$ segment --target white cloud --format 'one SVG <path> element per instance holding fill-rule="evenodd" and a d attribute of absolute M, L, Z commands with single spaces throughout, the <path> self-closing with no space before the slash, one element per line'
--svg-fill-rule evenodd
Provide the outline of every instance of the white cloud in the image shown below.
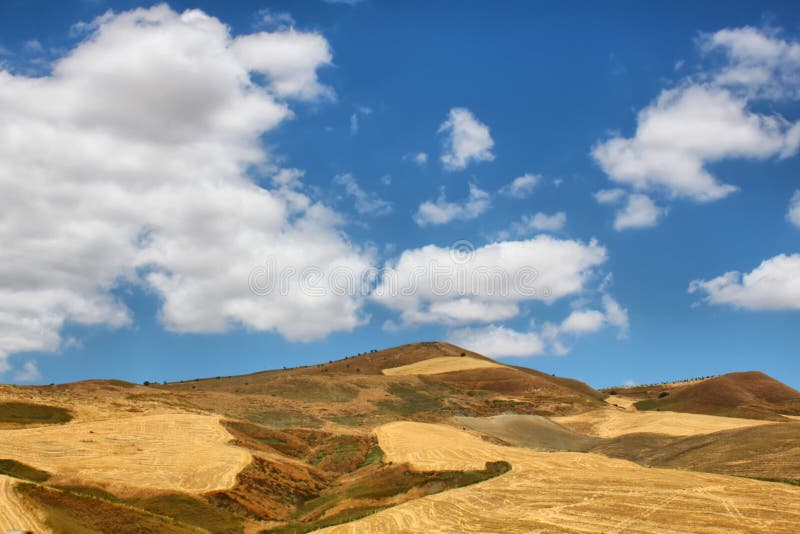
<path fill-rule="evenodd" d="M 573 334 L 585 334 L 599 331 L 605 323 L 605 317 L 603 313 L 597 310 L 575 310 L 561 323 L 560 330 L 563 332 Z"/>
<path fill-rule="evenodd" d="M 622 308 L 609 294 L 602 294 L 603 310 L 587 309 L 574 310 L 560 324 L 544 323 L 539 333 L 533 328 L 527 332 L 521 332 L 501 326 L 493 325 L 475 328 L 463 328 L 450 331 L 446 337 L 455 344 L 491 357 L 516 356 L 533 356 L 547 352 L 557 355 L 567 355 L 571 350 L 567 341 L 576 337 L 598 332 L 609 325 L 617 328 L 620 338 L 627 337 L 628 321 L 627 309 Z"/>
<path fill-rule="evenodd" d="M 743 91 L 753 98 L 780 99 L 797 99 L 800 95 L 800 44 L 796 42 L 789 42 L 779 37 L 775 30 L 761 30 L 751 27 L 724 29 L 711 34 L 703 35 L 700 41 L 702 51 L 706 53 L 721 52 L 726 60 L 722 67 L 711 72 L 715 84 Z"/>
<path fill-rule="evenodd" d="M 305 171 L 301 169 L 291 168 L 282 168 L 271 177 L 271 179 L 277 186 L 290 189 L 296 189 L 302 186 L 300 179 L 305 175 Z"/>
<path fill-rule="evenodd" d="M 616 212 L 614 223 L 614 228 L 619 231 L 625 229 L 650 227 L 655 225 L 664 212 L 664 210 L 656 205 L 648 196 L 636 193 L 629 196 L 626 205 Z"/>
<path fill-rule="evenodd" d="M 689 293 L 705 294 L 704 300 L 708 303 L 752 310 L 779 310 L 800 309 L 800 254 L 782 254 L 763 261 L 759 266 L 749 273 L 731 271 L 710 280 L 693 280 L 689 286 Z"/>
<path fill-rule="evenodd" d="M 724 30 L 702 36 L 698 41 L 701 51 L 707 56 L 719 51 L 722 62 L 709 62 L 698 72 L 681 80 L 676 87 L 664 91 L 638 114 L 636 131 L 631 138 L 616 135 L 593 146 L 592 155 L 611 180 L 643 192 L 662 192 L 673 198 L 680 197 L 702 202 L 718 200 L 736 192 L 738 188 L 719 179 L 710 172 L 709 165 L 728 159 L 764 160 L 771 158 L 786 158 L 796 154 L 800 145 L 800 123 L 793 123 L 779 114 L 755 111 L 751 105 L 754 100 L 800 99 L 800 43 L 779 39 L 777 31 L 746 27 Z"/>
<path fill-rule="evenodd" d="M 316 72 L 319 67 L 330 65 L 332 56 L 329 45 L 323 36 L 317 33 L 299 32 L 291 28 L 273 32 L 261 32 L 237 37 L 227 44 L 238 61 L 230 63 L 241 69 L 257 72 L 264 75 L 269 81 L 270 90 L 279 97 L 312 100 L 320 98 L 336 98 L 332 89 L 319 83 Z M 222 33 L 222 29 L 216 28 L 212 31 Z M 207 17 L 201 11 L 199 16 Z M 218 35 L 227 39 L 227 35 Z M 225 55 L 229 56 L 226 49 Z"/>
<path fill-rule="evenodd" d="M 626 191 L 617 187 L 612 189 L 608 189 L 597 191 L 594 195 L 595 200 L 600 204 L 615 204 L 621 201 L 626 195 Z"/>
<path fill-rule="evenodd" d="M 527 173 L 516 178 L 510 183 L 502 187 L 499 191 L 499 193 L 510 197 L 522 199 L 529 197 L 538 184 L 542 181 L 542 175 Z"/>
<path fill-rule="evenodd" d="M 444 152 L 440 158 L 446 170 L 463 170 L 472 162 L 491 161 L 495 158 L 492 149 L 494 145 L 488 126 L 478 121 L 471 111 L 465 108 L 452 108 L 449 113 L 448 118 L 440 127 L 438 131 L 445 134 Z"/>
<path fill-rule="evenodd" d="M 32 382 L 41 379 L 41 374 L 35 362 L 33 361 L 28 361 L 23 364 L 22 370 L 17 371 L 14 375 L 14 380 L 20 382 Z"/>
<path fill-rule="evenodd" d="M 367 0 L 322 0 L 326 3 L 331 4 L 338 4 L 347 5 L 352 7 L 357 5 Z"/>
<path fill-rule="evenodd" d="M 31 39 L 33 40 L 28 40 L 23 43 L 23 45 L 26 51 L 39 54 L 44 52 L 44 48 L 40 41 L 35 39 Z"/>
<path fill-rule="evenodd" d="M 427 201 L 422 203 L 413 217 L 415 222 L 420 226 L 445 224 L 455 220 L 467 220 L 477 218 L 490 207 L 490 194 L 473 184 L 469 184 L 469 197 L 462 203 L 452 203 L 447 201 L 443 189 L 436 201 Z"/>
<path fill-rule="evenodd" d="M 800 228 L 800 190 L 794 191 L 794 193 L 790 201 L 789 208 L 787 214 L 787 220 L 796 226 Z"/>
<path fill-rule="evenodd" d="M 602 298 L 602 302 L 605 319 L 608 324 L 617 328 L 619 337 L 623 338 L 627 337 L 629 328 L 629 318 L 627 310 L 620 305 L 617 301 L 608 294 L 604 294 Z"/>
<path fill-rule="evenodd" d="M 565 355 L 571 351 L 570 340 L 588 334 L 598 332 L 604 328 L 611 326 L 617 328 L 618 339 L 624 339 L 628 336 L 629 322 L 628 312 L 610 295 L 606 291 L 607 281 L 600 286 L 602 310 L 581 307 L 586 304 L 582 299 L 572 305 L 578 305 L 579 309 L 573 310 L 559 325 L 547 321 L 542 327 L 542 336 L 547 342 L 551 351 L 557 355 Z"/>
<path fill-rule="evenodd" d="M 464 328 L 451 331 L 447 337 L 449 341 L 456 345 L 460 346 L 489 357 L 527 357 L 541 354 L 544 350 L 545 344 L 536 332 L 519 332 L 502 326 L 490 325 L 482 328 Z"/>
<path fill-rule="evenodd" d="M 257 13 L 257 17 L 256 26 L 271 29 L 284 29 L 294 27 L 296 22 L 290 13 L 286 12 L 279 12 L 273 11 L 267 8 L 262 8 Z"/>
<path fill-rule="evenodd" d="M 417 153 L 410 153 L 403 156 L 402 159 L 405 161 L 410 161 L 420 166 L 423 166 L 427 164 L 429 157 L 426 152 L 419 152 Z"/>
<path fill-rule="evenodd" d="M 685 197 L 700 201 L 710 201 L 722 198 L 737 190 L 735 186 L 719 182 L 705 167 L 709 163 L 731 158 L 763 159 L 775 156 L 787 156 L 797 152 L 797 144 L 790 125 L 779 116 L 760 115 L 748 110 L 746 100 L 735 96 L 725 89 L 696 85 L 686 85 L 675 89 L 663 91 L 657 100 L 639 113 L 636 134 L 631 138 L 616 136 L 595 146 L 592 151 L 593 156 L 612 181 L 641 190 L 665 191 L 673 197 Z"/>
<path fill-rule="evenodd" d="M 313 340 L 335 331 L 350 330 L 364 321 L 359 296 L 307 295 L 298 284 L 290 284 L 285 295 L 256 296 L 247 285 L 252 269 L 273 257 L 277 268 L 314 266 L 326 273 L 343 265 L 357 271 L 372 263 L 369 254 L 349 242 L 338 227 L 340 216 L 301 193 L 297 169 L 276 174 L 274 190 L 261 187 L 245 173 L 249 169 L 275 172 L 259 138 L 293 114 L 283 98 L 321 98 L 331 93 L 316 79 L 316 70 L 331 61 L 327 43 L 321 35 L 289 32 L 232 37 L 227 26 L 195 9 L 179 14 L 162 5 L 100 17 L 94 33 L 54 63 L 51 76 L 30 78 L 0 70 L 0 198 L 19 200 L 5 203 L 0 218 L 0 360 L 14 352 L 58 350 L 62 326 L 68 323 L 116 327 L 131 324 L 130 312 L 118 296 L 119 287 L 133 283 L 153 292 L 161 301 L 159 319 L 167 329 L 178 332 L 222 332 L 235 327 L 278 332 L 290 340 Z M 254 70 L 266 74 L 266 86 L 258 85 L 248 73 Z"/>
<path fill-rule="evenodd" d="M 371 115 L 373 110 L 368 107 L 359 107 L 350 117 L 350 134 L 354 136 L 359 132 L 360 128 L 360 116 L 366 116 Z"/>
<path fill-rule="evenodd" d="M 392 211 L 392 203 L 382 199 L 374 193 L 369 193 L 363 190 L 355 179 L 350 173 L 338 175 L 334 177 L 334 183 L 343 186 L 348 196 L 352 197 L 355 201 L 355 208 L 358 213 L 364 215 L 386 215 Z"/>
<path fill-rule="evenodd" d="M 373 293 L 372 298 L 390 309 L 397 311 L 403 324 L 435 323 L 453 325 L 499 321 L 516 317 L 520 312 L 519 303 L 541 301 L 548 303 L 581 292 L 595 276 L 595 270 L 606 261 L 606 249 L 593 241 L 586 243 L 579 241 L 556 239 L 545 234 L 526 241 L 508 241 L 490 244 L 476 249 L 444 248 L 433 245 L 404 251 L 395 262 L 387 262 L 380 282 Z"/>
<path fill-rule="evenodd" d="M 540 232 L 557 232 L 563 229 L 567 220 L 566 212 L 557 212 L 551 215 L 546 214 L 542 212 L 538 212 L 533 215 L 523 215 L 519 221 L 511 224 L 507 230 L 501 230 L 494 236 L 495 240 L 504 240 L 513 235 L 520 237 L 531 235 Z"/>
<path fill-rule="evenodd" d="M 566 223 L 567 218 L 565 212 L 559 212 L 549 215 L 538 211 L 533 217 L 527 216 L 523 216 L 523 224 L 532 229 L 539 231 L 557 231 L 563 229 Z"/>

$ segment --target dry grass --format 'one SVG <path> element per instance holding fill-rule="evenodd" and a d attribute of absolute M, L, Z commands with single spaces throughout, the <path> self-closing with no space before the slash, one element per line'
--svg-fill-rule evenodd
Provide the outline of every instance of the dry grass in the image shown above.
<path fill-rule="evenodd" d="M 0 532 L 5 532 L 16 530 L 29 531 L 38 533 L 49 532 L 51 531 L 25 506 L 16 493 L 14 487 L 17 481 L 12 478 L 0 474 Z"/>
<path fill-rule="evenodd" d="M 382 374 L 389 376 L 420 375 L 428 375 L 459 371 L 496 367 L 505 367 L 500 364 L 489 361 L 471 357 L 447 356 L 437 357 L 398 367 L 383 369 Z"/>
<path fill-rule="evenodd" d="M 323 530 L 329 533 L 391 532 L 502 532 L 511 533 L 550 532 L 720 532 L 795 532 L 800 518 L 800 488 L 725 476 L 661 469 L 648 469 L 628 461 L 611 459 L 595 454 L 539 452 L 490 444 L 475 436 L 444 425 L 400 422 L 379 427 L 376 433 L 387 460 L 395 462 L 409 461 L 415 469 L 474 469 L 486 461 L 505 460 L 512 464 L 512 471 L 479 484 L 411 501 L 352 523 Z"/>
<path fill-rule="evenodd" d="M 62 480 L 84 481 L 103 486 L 122 488 L 140 488 L 197 493 L 228 488 L 234 484 L 238 472 L 250 462 L 251 455 L 244 450 L 227 444 L 233 437 L 220 425 L 219 417 L 189 414 L 171 414 L 131 417 L 116 420 L 75 423 L 53 427 L 42 427 L 0 431 L 0 449 L 5 457 L 20 461 L 52 473 Z"/>
<path fill-rule="evenodd" d="M 771 424 L 769 421 L 673 412 L 632 412 L 609 408 L 602 408 L 581 414 L 551 418 L 557 423 L 578 432 L 599 437 L 610 438 L 633 433 L 652 433 L 673 436 L 690 436 L 732 429 Z"/>
<path fill-rule="evenodd" d="M 640 399 L 629 397 L 617 395 L 606 397 L 605 401 L 609 404 L 614 405 L 621 408 L 632 411 L 636 411 L 635 403 Z"/>

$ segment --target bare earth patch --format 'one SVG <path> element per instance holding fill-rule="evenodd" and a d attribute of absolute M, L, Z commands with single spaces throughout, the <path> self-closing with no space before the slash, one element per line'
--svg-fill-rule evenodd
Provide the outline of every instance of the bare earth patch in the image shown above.
<path fill-rule="evenodd" d="M 494 532 L 517 533 L 546 532 L 697 532 L 718 533 L 741 532 L 795 532 L 800 518 L 800 488 L 789 485 L 755 481 L 734 477 L 665 469 L 646 468 L 630 462 L 585 453 L 551 453 L 494 445 L 468 433 L 443 425 L 408 422 L 397 422 L 379 427 L 376 432 L 387 461 L 409 462 L 414 469 L 427 470 L 476 469 L 487 461 L 506 460 L 513 466 L 510 472 L 482 483 L 418 499 L 380 512 L 355 522 L 326 529 L 327 533 L 396 532 Z"/>
<path fill-rule="evenodd" d="M 428 375 L 484 368 L 506 367 L 497 363 L 466 356 L 464 357 L 449 357 L 448 356 L 431 358 L 407 365 L 391 368 L 383 369 L 382 374 L 389 376 L 418 375 Z"/>
<path fill-rule="evenodd" d="M 64 425 L 0 431 L 0 449 L 5 457 L 17 460 L 47 471 L 66 479 L 74 479 L 117 488 L 140 488 L 197 493 L 230 488 L 235 484 L 236 476 L 251 460 L 251 455 L 244 450 L 228 444 L 232 437 L 221 425 L 219 416 L 187 414 L 137 416 L 113 420 L 73 423 Z"/>
<path fill-rule="evenodd" d="M 551 418 L 554 422 L 576 431 L 597 437 L 610 438 L 633 433 L 654 433 L 672 436 L 690 436 L 737 428 L 742 428 L 774 423 L 770 421 L 662 411 L 636 412 L 622 411 L 611 408 L 603 408 L 577 415 L 557 417 Z"/>
<path fill-rule="evenodd" d="M 0 475 L 0 532 L 6 532 L 14 530 L 29 531 L 39 533 L 50 531 L 28 510 L 19 499 L 14 490 L 14 486 L 18 481 L 10 477 Z"/>

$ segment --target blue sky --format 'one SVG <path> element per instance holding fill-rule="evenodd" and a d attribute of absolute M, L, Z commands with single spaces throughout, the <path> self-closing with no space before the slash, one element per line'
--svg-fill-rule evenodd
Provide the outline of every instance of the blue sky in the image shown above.
<path fill-rule="evenodd" d="M 800 166 L 797 155 L 800 136 L 800 10 L 795 3 L 590 3 L 388 2 L 366 0 L 355 5 L 322 2 L 175 2 L 152 9 L 149 3 L 5 1 L 0 9 L 0 161 L 3 212 L 0 216 L 0 369 L 3 382 L 44 383 L 96 378 L 161 381 L 241 373 L 310 363 L 419 340 L 450 339 L 513 363 L 583 380 L 597 387 L 760 369 L 800 389 L 798 314 L 800 309 Z M 511 277 L 527 266 L 538 271 L 537 295 L 434 292 L 425 284 L 409 298 L 379 298 L 373 294 L 323 295 L 255 295 L 247 277 L 271 257 L 284 267 L 361 270 L 391 267 L 402 281 L 418 266 L 436 264 L 454 269 L 487 267 Z M 453 262 L 450 246 L 467 241 L 467 263 Z"/>

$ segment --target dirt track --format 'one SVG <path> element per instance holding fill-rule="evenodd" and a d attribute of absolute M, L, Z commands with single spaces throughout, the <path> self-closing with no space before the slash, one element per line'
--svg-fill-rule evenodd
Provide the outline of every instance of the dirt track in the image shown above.
<path fill-rule="evenodd" d="M 14 490 L 14 486 L 18 481 L 12 478 L 0 474 L 0 532 L 6 532 L 14 530 L 30 531 L 35 533 L 50 532 L 34 515 L 29 512 L 19 500 Z"/>
<path fill-rule="evenodd" d="M 793 533 L 800 522 L 800 489 L 789 485 L 754 481 L 739 478 L 674 470 L 645 468 L 631 462 L 582 453 L 547 453 L 490 444 L 475 436 L 444 425 L 401 422 L 380 426 L 376 432 L 387 461 L 408 462 L 417 470 L 457 470 L 481 468 L 486 460 L 506 460 L 512 464 L 513 471 L 482 483 L 415 500 L 383 511 L 355 522 L 324 530 L 329 533 L 394 532 L 503 532 L 507 533 L 554 532 L 641 532 L 700 532 L 715 533 L 750 532 Z"/>
<path fill-rule="evenodd" d="M 742 428 L 774 423 L 770 421 L 662 411 L 634 412 L 610 408 L 601 408 L 585 413 L 571 416 L 553 417 L 554 422 L 581 433 L 604 438 L 611 438 L 626 434 L 641 432 L 663 434 L 673 436 L 690 436 L 737 428 Z"/>
<path fill-rule="evenodd" d="M 382 374 L 389 376 L 416 375 L 427 375 L 451 372 L 494 367 L 506 367 L 490 361 L 469 357 L 446 357 L 437 357 L 398 367 L 383 369 Z"/>
<path fill-rule="evenodd" d="M 244 450 L 227 444 L 233 438 L 219 423 L 219 417 L 189 414 L 139 416 L 105 421 L 96 421 L 44 427 L 0 431 L 0 450 L 4 458 L 11 458 L 68 479 L 83 480 L 113 487 L 146 488 L 196 493 L 229 488 L 235 483 L 237 473 L 249 463 L 251 456 Z"/>

